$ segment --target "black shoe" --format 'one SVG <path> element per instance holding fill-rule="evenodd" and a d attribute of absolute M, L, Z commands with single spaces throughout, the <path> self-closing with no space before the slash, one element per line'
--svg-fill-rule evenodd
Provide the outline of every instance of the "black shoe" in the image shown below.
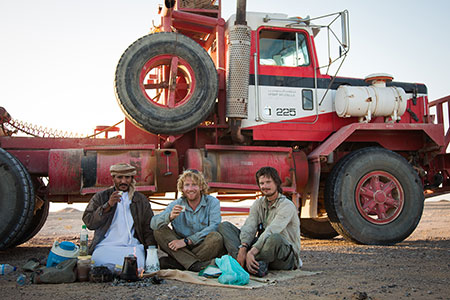
<path fill-rule="evenodd" d="M 211 261 L 197 261 L 188 268 L 188 271 L 197 272 L 199 272 L 204 269 L 211 264 Z"/>
<path fill-rule="evenodd" d="M 177 261 L 173 258 L 169 256 L 165 256 L 167 257 L 162 257 L 159 259 L 160 263 L 160 268 L 163 269 L 171 269 L 184 270 L 184 267 Z"/>
<path fill-rule="evenodd" d="M 267 275 L 268 271 L 268 264 L 264 261 L 258 261 L 259 267 L 257 273 L 254 275 L 258 277 L 263 277 Z"/>

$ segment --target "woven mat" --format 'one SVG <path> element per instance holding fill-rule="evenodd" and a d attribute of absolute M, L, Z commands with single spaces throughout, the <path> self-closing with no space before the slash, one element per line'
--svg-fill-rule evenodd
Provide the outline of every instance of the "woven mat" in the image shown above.
<path fill-rule="evenodd" d="M 144 274 L 144 277 L 150 277 L 155 275 L 155 274 L 162 278 L 203 285 L 207 285 L 214 286 L 230 288 L 245 289 L 253 289 L 275 284 L 278 282 L 287 280 L 292 279 L 298 277 L 310 276 L 315 275 L 321 272 L 313 272 L 301 270 L 301 269 L 289 271 L 270 271 L 264 278 L 260 278 L 252 276 L 250 276 L 250 281 L 246 286 L 228 285 L 222 284 L 218 282 L 217 278 L 207 278 L 199 276 L 198 277 L 198 273 L 187 271 L 176 270 L 170 269 L 165 269 L 159 271 L 155 273 L 148 274 Z"/>

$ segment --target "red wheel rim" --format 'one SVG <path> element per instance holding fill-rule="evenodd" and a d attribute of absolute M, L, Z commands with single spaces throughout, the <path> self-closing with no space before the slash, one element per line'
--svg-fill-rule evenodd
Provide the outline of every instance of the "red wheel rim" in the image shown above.
<path fill-rule="evenodd" d="M 195 86 L 195 79 L 194 72 L 190 65 L 183 59 L 177 56 L 169 55 L 159 55 L 147 61 L 141 70 L 139 81 L 141 90 L 150 103 L 169 109 L 181 106 L 191 99 Z"/>
<path fill-rule="evenodd" d="M 396 219 L 402 211 L 404 203 L 404 193 L 400 184 L 396 178 L 387 172 L 379 171 L 373 171 L 361 178 L 356 188 L 355 199 L 357 208 L 360 214 L 369 222 L 380 225 L 387 224 Z"/>

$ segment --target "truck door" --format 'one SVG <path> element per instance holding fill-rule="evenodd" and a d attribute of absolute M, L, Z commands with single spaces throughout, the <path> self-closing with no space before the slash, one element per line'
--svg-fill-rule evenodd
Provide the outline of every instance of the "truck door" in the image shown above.
<path fill-rule="evenodd" d="M 311 42 L 309 38 L 309 34 L 305 31 L 296 29 L 276 28 L 278 29 L 261 27 L 258 31 L 258 60 L 256 87 L 257 115 L 262 121 L 271 122 L 277 122 L 289 120 L 292 122 L 311 122 L 316 119 L 317 113 L 315 94 L 314 90 L 316 83 L 314 70 L 311 53 Z"/>

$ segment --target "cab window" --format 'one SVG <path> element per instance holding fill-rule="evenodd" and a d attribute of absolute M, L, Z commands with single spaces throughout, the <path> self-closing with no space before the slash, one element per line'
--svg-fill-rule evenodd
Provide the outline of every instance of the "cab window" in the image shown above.
<path fill-rule="evenodd" d="M 284 66 L 289 67 L 306 66 L 310 64 L 306 36 L 302 33 L 267 30 L 260 30 L 259 40 L 260 64 L 263 65 Z"/>

